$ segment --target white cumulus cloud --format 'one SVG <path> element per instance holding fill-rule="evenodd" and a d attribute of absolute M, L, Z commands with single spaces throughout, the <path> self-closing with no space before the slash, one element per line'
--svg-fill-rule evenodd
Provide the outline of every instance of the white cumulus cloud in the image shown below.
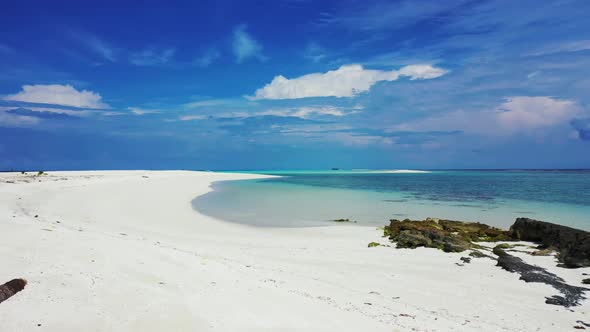
<path fill-rule="evenodd" d="M 251 99 L 295 99 L 311 97 L 353 97 L 360 93 L 368 91 L 373 85 L 380 81 L 393 81 L 397 80 L 401 77 L 408 77 L 412 80 L 423 79 L 431 79 L 439 77 L 447 73 L 447 70 L 429 65 L 411 65 L 405 66 L 397 70 L 386 71 L 365 69 L 362 65 L 356 64 L 344 65 L 337 69 L 323 73 L 313 73 L 304 75 L 293 79 L 289 79 L 281 75 L 277 76 L 268 84 L 257 90 Z"/>
<path fill-rule="evenodd" d="M 548 129 L 555 126 L 566 125 L 574 118 L 580 114 L 581 110 L 574 101 L 545 96 L 517 96 L 507 98 L 497 107 L 492 109 L 477 111 L 469 111 L 459 110 L 395 126 L 391 131 L 407 130 L 411 131 L 458 130 L 468 133 L 489 136 L 508 136 L 520 133 L 532 133 L 539 130 Z"/>
<path fill-rule="evenodd" d="M 23 85 L 21 91 L 15 94 L 3 97 L 3 100 L 50 104 L 83 108 L 88 108 L 99 109 L 110 108 L 110 106 L 102 101 L 102 97 L 96 92 L 85 90 L 79 91 L 70 85 L 65 85 L 54 84 L 50 85 Z"/>
<path fill-rule="evenodd" d="M 547 127 L 557 124 L 568 122 L 580 111 L 575 102 L 568 100 L 557 99 L 546 96 L 533 97 L 523 96 L 509 98 L 502 104 L 496 117 L 497 122 L 500 127 L 514 131 L 523 128 L 533 129 Z"/>

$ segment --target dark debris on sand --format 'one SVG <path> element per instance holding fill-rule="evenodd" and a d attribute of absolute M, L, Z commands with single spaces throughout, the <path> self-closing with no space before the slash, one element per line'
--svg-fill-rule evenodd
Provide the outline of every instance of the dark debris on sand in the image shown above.
<path fill-rule="evenodd" d="M 459 266 L 471 262 L 471 258 L 489 258 L 497 260 L 497 265 L 510 272 L 518 273 L 523 281 L 550 285 L 561 294 L 546 298 L 546 303 L 568 307 L 579 305 L 581 300 L 585 299 L 585 292 L 590 289 L 583 287 L 569 285 L 560 277 L 538 266 L 529 264 L 518 257 L 512 255 L 507 252 L 519 244 L 500 243 L 492 251 L 498 258 L 488 255 L 477 249 L 486 249 L 476 242 L 532 241 L 540 244 L 540 249 L 531 255 L 548 254 L 555 249 L 558 253 L 559 266 L 571 268 L 590 266 L 590 232 L 526 218 L 518 218 L 509 230 L 503 230 L 480 223 L 428 218 L 422 221 L 406 219 L 402 221 L 393 219 L 388 226 L 384 226 L 384 236 L 395 242 L 397 248 L 408 248 L 427 247 L 439 249 L 448 252 L 462 252 L 466 250 L 471 250 L 469 257 L 461 257 L 462 263 L 454 263 Z"/>
<path fill-rule="evenodd" d="M 498 257 L 497 265 L 510 272 L 517 273 L 521 275 L 520 279 L 526 282 L 543 283 L 551 286 L 560 292 L 562 295 L 556 295 L 546 298 L 546 304 L 560 305 L 565 307 L 569 307 L 579 305 L 581 300 L 585 299 L 584 292 L 590 289 L 566 284 L 564 280 L 556 275 L 540 267 L 529 264 L 519 258 L 509 254 L 503 249 L 496 245 L 493 251 Z"/>
<path fill-rule="evenodd" d="M 18 278 L 20 279 L 14 279 L 7 282 L 1 285 L 0 286 L 0 303 L 4 302 L 6 300 L 14 295 L 24 289 L 27 283 L 26 279 L 22 279 Z"/>

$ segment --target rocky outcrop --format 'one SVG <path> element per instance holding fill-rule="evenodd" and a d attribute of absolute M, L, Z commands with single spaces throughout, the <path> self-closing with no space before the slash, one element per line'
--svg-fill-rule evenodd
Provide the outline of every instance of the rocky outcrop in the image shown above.
<path fill-rule="evenodd" d="M 428 247 L 437 248 L 447 252 L 460 252 L 470 249 L 474 246 L 473 241 L 504 241 L 512 239 L 510 232 L 495 228 L 479 223 L 473 223 L 429 218 L 422 221 L 411 220 L 407 219 L 402 221 L 394 219 L 390 221 L 390 225 L 384 227 L 384 235 L 388 237 L 392 241 L 396 242 L 398 248 L 405 248 Z"/>
<path fill-rule="evenodd" d="M 541 248 L 532 255 L 548 255 L 555 251 L 559 252 L 557 256 L 563 266 L 573 268 L 590 266 L 590 232 L 576 229 L 569 227 L 526 218 L 518 218 L 508 231 L 492 227 L 485 224 L 474 222 L 465 222 L 432 218 L 428 218 L 422 221 L 406 219 L 402 221 L 394 219 L 390 221 L 389 225 L 384 227 L 384 235 L 397 244 L 397 248 L 405 248 L 428 247 L 436 248 L 449 252 L 461 252 L 468 249 L 479 248 L 474 242 L 488 242 L 521 240 L 539 243 Z"/>
<path fill-rule="evenodd" d="M 590 266 L 590 232 L 550 223 L 526 218 L 518 218 L 511 227 L 512 237 L 519 240 L 536 242 L 547 248 L 555 248 L 559 251 L 558 258 L 564 266 L 573 268 Z"/>
<path fill-rule="evenodd" d="M 489 249 L 476 242 L 514 241 L 519 240 L 534 242 L 541 244 L 540 249 L 529 254 L 534 255 L 549 255 L 557 250 L 559 260 L 567 267 L 590 266 L 590 232 L 575 229 L 568 227 L 525 218 L 518 218 L 509 231 L 478 223 L 428 218 L 422 221 L 406 219 L 402 221 L 393 219 L 388 226 L 384 226 L 384 236 L 397 243 L 397 248 L 407 248 L 428 247 L 435 248 L 448 252 L 460 252 L 470 249 L 469 257 L 460 257 L 462 263 L 455 263 L 460 266 L 471 262 L 471 257 L 476 258 L 486 257 L 497 261 L 497 265 L 508 271 L 519 274 L 522 281 L 547 284 L 557 290 L 559 294 L 546 298 L 545 303 L 567 307 L 577 306 L 585 297 L 585 293 L 590 289 L 567 284 L 562 278 L 538 266 L 529 264 L 518 257 L 511 255 L 509 251 L 527 252 L 516 248 L 526 245 L 515 243 L 502 243 L 494 247 L 493 252 L 496 257 L 481 252 Z M 584 279 L 582 283 L 587 285 L 590 279 Z"/>

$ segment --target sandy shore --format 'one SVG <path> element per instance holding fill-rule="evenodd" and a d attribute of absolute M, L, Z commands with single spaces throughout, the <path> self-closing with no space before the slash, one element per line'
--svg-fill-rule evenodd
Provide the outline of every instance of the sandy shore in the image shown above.
<path fill-rule="evenodd" d="M 569 309 L 544 303 L 545 297 L 557 294 L 550 286 L 539 284 L 527 284 L 519 280 L 519 276 L 502 270 L 490 259 L 474 259 L 471 264 L 459 266 L 461 254 L 451 254 L 431 249 L 401 250 L 386 247 L 366 248 L 369 241 L 388 243 L 375 228 L 352 225 L 292 229 L 280 228 L 258 228 L 223 222 L 200 214 L 192 209 L 191 200 L 209 191 L 212 181 L 253 178 L 257 175 L 192 172 L 113 171 L 109 172 L 55 172 L 36 178 L 10 173 L 0 174 L 0 283 L 20 276 L 30 281 L 25 290 L 0 305 L 0 331 L 559 331 L 572 330 L 578 320 L 590 322 L 590 301 Z M 569 270 L 557 268 L 553 257 L 532 257 L 523 254 L 527 261 L 549 268 L 572 284 L 581 285 L 582 273 L 590 273 L 590 269 Z"/>

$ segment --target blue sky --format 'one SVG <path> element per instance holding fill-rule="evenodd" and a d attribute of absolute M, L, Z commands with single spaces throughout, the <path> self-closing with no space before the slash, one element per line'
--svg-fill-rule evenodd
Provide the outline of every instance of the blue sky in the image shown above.
<path fill-rule="evenodd" d="M 148 1 L 143 3 L 58 1 L 20 1 L 3 4 L 0 15 L 0 169 L 217 169 L 344 168 L 590 168 L 590 1 L 324 1 L 288 0 L 284 1 Z"/>

